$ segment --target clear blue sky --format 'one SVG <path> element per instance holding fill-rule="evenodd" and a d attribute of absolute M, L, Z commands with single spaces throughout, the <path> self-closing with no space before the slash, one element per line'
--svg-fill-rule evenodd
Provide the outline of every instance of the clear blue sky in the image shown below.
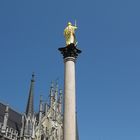
<path fill-rule="evenodd" d="M 38 99 L 40 94 L 42 94 L 46 100 L 48 98 L 49 88 L 51 81 L 59 78 L 60 87 L 63 87 L 63 61 L 61 56 L 57 49 L 64 46 L 65 42 L 63 36 L 63 31 L 68 21 L 74 22 L 75 18 L 77 21 L 78 29 L 76 33 L 78 40 L 78 46 L 83 52 L 78 58 L 76 66 L 77 94 L 77 105 L 78 117 L 80 140 L 140 140 L 140 0 L 73 0 L 69 1 L 65 0 L 23 0 L 25 1 L 13 0 L 10 1 L 2 0 L 0 2 L 0 101 L 7 103 L 14 108 L 21 112 L 25 111 L 31 75 L 34 70 L 36 75 L 35 92 L 35 102 L 36 112 L 38 109 Z"/>

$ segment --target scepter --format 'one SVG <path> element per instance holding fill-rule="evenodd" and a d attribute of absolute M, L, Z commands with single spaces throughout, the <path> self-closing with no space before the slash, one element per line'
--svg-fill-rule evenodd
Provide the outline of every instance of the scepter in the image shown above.
<path fill-rule="evenodd" d="M 75 19 L 75 25 L 77 28 L 77 23 Z"/>
<path fill-rule="evenodd" d="M 76 38 L 74 33 L 75 43 L 76 47 L 78 43 L 78 41 L 76 41 Z M 75 23 L 74 27 L 75 25 L 75 29 L 77 29 L 77 23 L 75 18 Z"/>

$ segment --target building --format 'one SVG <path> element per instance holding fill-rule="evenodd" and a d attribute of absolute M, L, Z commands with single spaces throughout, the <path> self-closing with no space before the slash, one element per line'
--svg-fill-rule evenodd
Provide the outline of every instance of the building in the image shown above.
<path fill-rule="evenodd" d="M 50 89 L 50 99 L 49 103 L 43 101 L 41 96 L 40 99 L 39 110 L 36 114 L 34 111 L 34 75 L 32 75 L 31 83 L 29 91 L 29 96 L 28 98 L 26 110 L 24 114 L 21 114 L 15 111 L 7 105 L 0 103 L 0 140 L 62 140 L 63 138 L 63 122 L 62 103 L 62 90 L 59 90 L 57 84 L 52 83 Z"/>

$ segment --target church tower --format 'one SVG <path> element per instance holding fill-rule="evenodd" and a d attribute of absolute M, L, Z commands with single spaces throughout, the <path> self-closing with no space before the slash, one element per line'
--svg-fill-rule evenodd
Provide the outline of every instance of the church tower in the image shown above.
<path fill-rule="evenodd" d="M 25 114 L 22 116 L 22 124 L 21 133 L 20 137 L 21 135 L 21 140 L 33 140 L 35 137 L 35 126 L 36 118 L 34 112 L 34 82 L 35 82 L 34 78 L 34 74 L 32 74 L 32 77 L 30 87 L 28 100 Z"/>

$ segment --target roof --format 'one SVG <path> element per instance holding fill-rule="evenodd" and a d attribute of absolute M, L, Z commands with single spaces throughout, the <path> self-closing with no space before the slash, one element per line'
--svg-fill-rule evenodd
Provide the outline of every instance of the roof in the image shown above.
<path fill-rule="evenodd" d="M 20 130 L 21 126 L 22 119 L 22 115 L 19 113 L 15 111 L 9 107 L 9 112 L 8 125 L 9 127 L 14 129 L 18 131 Z M 4 117 L 6 107 L 7 106 L 2 103 L 0 103 L 0 122 L 3 123 Z"/>

